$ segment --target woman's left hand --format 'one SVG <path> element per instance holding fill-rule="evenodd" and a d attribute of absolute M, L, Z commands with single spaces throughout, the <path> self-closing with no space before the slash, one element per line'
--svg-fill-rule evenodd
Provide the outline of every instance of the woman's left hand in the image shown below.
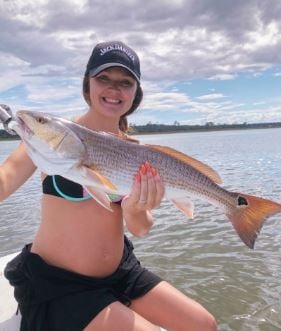
<path fill-rule="evenodd" d="M 124 211 L 128 212 L 137 213 L 142 211 L 151 210 L 160 206 L 161 201 L 164 196 L 164 185 L 162 180 L 155 168 L 151 167 L 148 162 L 145 162 L 140 168 L 135 177 L 131 193 L 124 198 L 121 205 Z"/>

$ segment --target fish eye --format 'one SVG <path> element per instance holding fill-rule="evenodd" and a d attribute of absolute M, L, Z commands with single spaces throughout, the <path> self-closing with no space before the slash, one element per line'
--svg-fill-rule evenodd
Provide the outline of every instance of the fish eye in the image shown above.
<path fill-rule="evenodd" d="M 38 123 L 42 124 L 46 123 L 46 120 L 42 117 L 38 117 L 37 122 L 38 120 Z"/>

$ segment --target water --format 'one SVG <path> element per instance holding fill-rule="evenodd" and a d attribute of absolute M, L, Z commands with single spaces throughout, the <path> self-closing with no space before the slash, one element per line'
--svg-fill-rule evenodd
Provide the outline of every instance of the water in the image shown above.
<path fill-rule="evenodd" d="M 188 295 L 204 305 L 216 317 L 220 331 L 249 331 L 253 330 L 270 331 L 281 330 L 281 214 L 273 216 L 267 220 L 257 240 L 255 250 L 248 249 L 240 240 L 224 215 L 206 202 L 195 201 L 195 218 L 189 221 L 167 201 L 163 201 L 161 207 L 153 212 L 155 223 L 149 235 L 142 239 L 133 238 L 136 253 L 144 265 L 150 268 Z M 281 129 L 231 131 L 139 136 L 140 140 L 145 143 L 152 143 L 171 146 L 201 160 L 215 168 L 222 177 L 224 187 L 230 190 L 263 196 L 281 202 Z M 0 256 L 19 250 L 26 243 L 31 241 L 38 225 L 40 210 L 40 194 L 39 173 L 37 173 L 15 193 L 0 205 Z M 0 142 L 0 163 L 14 149 L 18 142 Z"/>

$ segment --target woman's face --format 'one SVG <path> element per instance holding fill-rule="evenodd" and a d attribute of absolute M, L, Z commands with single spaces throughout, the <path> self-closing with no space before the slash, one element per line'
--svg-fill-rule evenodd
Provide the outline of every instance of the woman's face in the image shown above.
<path fill-rule="evenodd" d="M 116 67 L 111 67 L 101 72 L 94 77 L 90 78 L 90 96 L 91 108 L 95 111 L 108 117 L 115 117 L 119 118 L 128 111 L 131 107 L 134 100 L 137 88 L 137 83 L 135 79 L 131 76 L 127 70 L 122 68 Z"/>

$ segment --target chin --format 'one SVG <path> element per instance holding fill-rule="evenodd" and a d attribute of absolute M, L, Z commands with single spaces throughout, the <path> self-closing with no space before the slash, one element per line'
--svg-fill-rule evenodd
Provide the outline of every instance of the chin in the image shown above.
<path fill-rule="evenodd" d="M 119 118 L 127 112 L 128 111 L 120 108 L 119 109 L 113 108 L 104 108 L 102 112 L 104 112 L 102 113 L 109 117 L 117 117 Z"/>

